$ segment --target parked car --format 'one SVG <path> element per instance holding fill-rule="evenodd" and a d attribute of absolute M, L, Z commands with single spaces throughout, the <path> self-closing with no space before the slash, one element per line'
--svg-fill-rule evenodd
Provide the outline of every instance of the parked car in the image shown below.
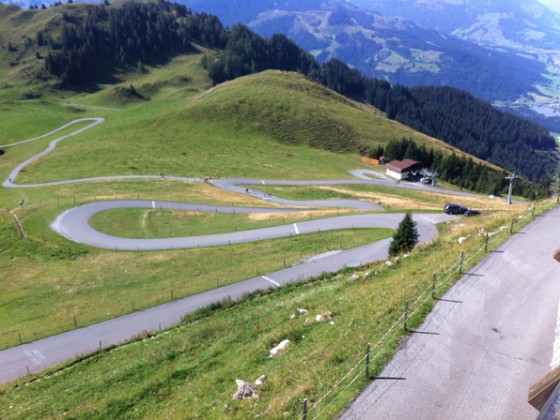
<path fill-rule="evenodd" d="M 480 215 L 481 213 L 480 211 L 476 210 L 469 209 L 463 214 L 468 217 L 469 216 L 473 216 Z"/>
<path fill-rule="evenodd" d="M 420 183 L 427 184 L 433 183 L 432 182 L 432 178 L 427 177 L 424 177 L 420 178 Z"/>
<path fill-rule="evenodd" d="M 469 209 L 466 207 L 457 204 L 453 204 L 449 203 L 444 205 L 443 210 L 446 214 L 465 214 Z"/>

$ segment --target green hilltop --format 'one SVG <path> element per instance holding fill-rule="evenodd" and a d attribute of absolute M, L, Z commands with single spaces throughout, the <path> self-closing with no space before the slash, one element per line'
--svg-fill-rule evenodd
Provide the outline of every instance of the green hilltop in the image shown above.
<path fill-rule="evenodd" d="M 306 180 L 350 179 L 349 169 L 366 168 L 359 153 L 405 137 L 448 156 L 465 154 L 446 144 L 389 119 L 375 107 L 347 98 L 297 72 L 272 70 L 254 73 L 215 86 L 202 62 L 222 51 L 195 44 L 192 49 L 156 63 L 117 68 L 108 79 L 82 89 L 54 87 L 58 80 L 44 71 L 45 47 L 37 48 L 33 40 L 37 30 L 59 33 L 62 13 L 79 16 L 95 6 L 69 4 L 46 10 L 23 11 L 12 6 L 0 6 L 0 127 L 0 144 L 7 144 L 39 136 L 80 117 L 103 117 L 107 121 L 79 135 L 68 138 L 18 176 L 17 183 L 36 183 L 111 175 L 165 175 L 155 179 L 111 180 L 21 189 L 2 188 L 0 199 L 0 348 L 7 348 L 84 326 L 298 264 L 309 257 L 347 249 L 389 237 L 390 230 L 357 229 L 309 234 L 237 245 L 195 249 L 136 252 L 107 251 L 68 241 L 52 231 L 48 225 L 60 214 L 81 204 L 110 199 L 164 200 L 233 206 L 274 206 L 253 196 L 220 190 L 209 183 L 176 181 L 167 176 Z M 477 234 L 482 227 L 498 232 L 490 244 L 490 250 L 508 235 L 501 227 L 523 213 L 526 208 L 481 196 L 460 199 L 463 204 L 486 210 L 482 216 L 439 227 L 442 237 L 390 269 L 381 264 L 345 271 L 261 295 L 252 295 L 236 306 L 227 301 L 189 317 L 181 326 L 152 337 L 149 333 L 130 344 L 96 353 L 0 387 L 1 418 L 105 418 L 140 417 L 201 418 L 296 417 L 304 397 L 315 403 L 357 363 L 368 342 L 377 343 L 400 317 L 405 304 L 424 292 L 436 268 L 449 274 L 437 287 L 440 294 L 459 277 L 452 268 L 461 250 L 467 251 L 465 270 L 480 257 Z M 163 211 L 151 208 L 102 213 L 92 222 L 100 231 L 137 237 L 171 237 L 187 233 L 196 235 L 270 226 L 353 212 L 343 209 L 307 210 L 290 215 L 272 214 L 267 220 L 240 214 L 226 215 Z M 361 199 L 384 205 L 388 211 L 440 211 L 449 195 L 369 185 L 264 189 L 280 197 Z M 5 180 L 15 166 L 45 149 L 50 141 L 80 126 L 38 140 L 0 149 L 0 180 Z M 269 377 L 256 401 L 232 402 L 235 377 L 251 381 L 265 372 Z M 329 403 L 325 416 L 336 417 L 368 382 L 362 378 Z M 404 336 L 397 328 L 370 367 L 372 374 L 379 373 Z M 270 361 L 268 350 L 288 336 L 297 344 L 285 357 Z M 333 321 L 306 325 L 302 316 L 289 319 L 302 306 L 313 315 L 330 312 Z M 430 299 L 409 325 L 416 326 L 434 304 Z M 26 236 L 21 236 L 12 214 L 16 214 Z M 473 238 L 458 246 L 458 236 Z M 546 207 L 540 203 L 536 215 Z"/>

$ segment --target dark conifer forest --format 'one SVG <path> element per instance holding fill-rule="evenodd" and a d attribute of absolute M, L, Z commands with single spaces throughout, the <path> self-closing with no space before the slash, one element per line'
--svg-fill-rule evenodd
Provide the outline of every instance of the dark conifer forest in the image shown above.
<path fill-rule="evenodd" d="M 127 2 L 115 7 L 104 4 L 93 6 L 85 17 L 63 16 L 65 23 L 60 37 L 56 38 L 39 33 L 36 38 L 50 47 L 45 66 L 49 72 L 59 78 L 62 87 L 79 88 L 96 82 L 120 69 L 133 68 L 142 69 L 143 65 L 168 59 L 177 54 L 193 51 L 193 44 L 216 50 L 217 54 L 205 57 L 203 63 L 215 84 L 268 69 L 275 69 L 297 72 L 348 97 L 369 103 L 382 111 L 390 118 L 443 141 L 477 157 L 519 174 L 531 181 L 535 187 L 533 195 L 548 194 L 548 186 L 557 167 L 556 142 L 545 129 L 534 123 L 497 110 L 488 104 L 463 91 L 447 87 L 406 87 L 401 85 L 391 86 L 388 82 L 366 77 L 335 58 L 320 66 L 316 59 L 282 34 L 268 39 L 259 36 L 243 25 L 237 25 L 230 29 L 224 28 L 217 17 L 205 14 L 194 14 L 185 6 L 161 1 L 157 3 L 141 3 Z M 504 187 L 503 174 L 455 157 L 458 161 L 453 170 L 437 167 L 444 178 L 470 189 L 496 192 Z"/>

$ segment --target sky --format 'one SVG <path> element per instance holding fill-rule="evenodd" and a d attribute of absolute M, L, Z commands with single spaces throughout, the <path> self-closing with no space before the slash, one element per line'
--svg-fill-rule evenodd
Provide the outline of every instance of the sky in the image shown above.
<path fill-rule="evenodd" d="M 560 0 L 536 0 L 538 1 L 557 13 L 559 13 L 560 15 Z"/>

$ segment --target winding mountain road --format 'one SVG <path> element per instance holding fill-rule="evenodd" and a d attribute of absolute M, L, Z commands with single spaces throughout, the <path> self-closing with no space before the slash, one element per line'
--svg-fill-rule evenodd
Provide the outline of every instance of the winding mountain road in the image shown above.
<path fill-rule="evenodd" d="M 145 331 L 151 331 L 167 327 L 176 323 L 186 314 L 214 302 L 229 298 L 236 299 L 252 291 L 281 286 L 288 283 L 338 270 L 346 266 L 354 266 L 386 258 L 390 239 L 344 251 L 331 253 L 301 264 L 251 279 L 93 325 L 5 350 L 0 352 L 0 383 L 4 383 L 89 352 L 127 340 Z M 95 213 L 117 208 L 158 208 L 233 213 L 280 212 L 301 211 L 301 207 L 347 207 L 365 210 L 380 210 L 379 205 L 359 200 L 345 200 L 293 201 L 271 196 L 257 189 L 251 189 L 251 195 L 283 205 L 300 207 L 296 209 L 246 208 L 145 200 L 116 200 L 92 203 L 70 209 L 58 216 L 51 226 L 57 232 L 70 240 L 99 248 L 125 250 L 159 250 L 223 245 L 281 237 L 334 229 L 383 227 L 395 229 L 402 218 L 403 214 L 362 214 L 313 220 L 292 224 L 240 232 L 179 238 L 139 239 L 120 238 L 95 231 L 87 222 Z M 455 195 L 474 195 L 469 193 L 459 193 L 424 185 L 397 183 L 371 171 L 352 171 L 353 176 L 362 179 L 325 181 L 290 181 L 242 179 L 230 179 L 210 180 L 216 187 L 243 194 L 247 194 L 244 185 L 308 185 L 377 184 L 417 189 Z M 52 141 L 46 150 L 26 160 L 11 171 L 9 177 L 1 184 L 6 188 L 36 188 L 82 182 L 123 179 L 161 179 L 161 175 L 119 176 L 95 177 L 36 184 L 17 184 L 16 180 L 22 169 L 53 150 L 60 141 L 103 123 L 103 118 L 84 118 L 72 122 L 41 136 L 15 143 L 0 146 L 5 148 L 20 145 L 52 135 L 75 124 L 91 121 L 88 125 Z M 437 237 L 435 224 L 454 218 L 444 214 L 414 214 L 422 243 Z M 166 179 L 191 182 L 203 182 L 200 178 L 165 176 Z M 381 178 L 373 180 L 370 176 Z"/>

